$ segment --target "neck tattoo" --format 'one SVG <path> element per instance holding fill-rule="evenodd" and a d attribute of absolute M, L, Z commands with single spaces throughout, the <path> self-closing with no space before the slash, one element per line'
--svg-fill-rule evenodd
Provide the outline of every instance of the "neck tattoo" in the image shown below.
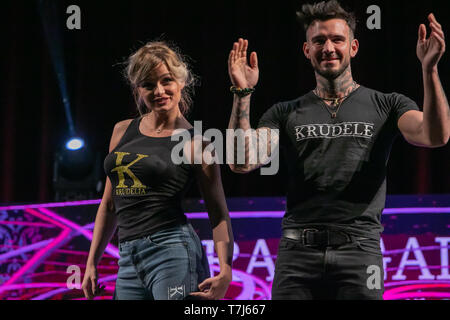
<path fill-rule="evenodd" d="M 341 97 L 330 97 L 332 98 L 321 97 L 317 88 L 314 89 L 313 92 L 316 96 L 322 100 L 328 101 L 332 101 L 331 106 L 322 101 L 322 103 L 330 114 L 332 118 L 336 118 L 340 107 L 342 103 L 358 86 L 358 84 L 354 81 L 353 81 L 350 87 L 348 88 L 350 88 L 349 92 L 345 95 Z"/>

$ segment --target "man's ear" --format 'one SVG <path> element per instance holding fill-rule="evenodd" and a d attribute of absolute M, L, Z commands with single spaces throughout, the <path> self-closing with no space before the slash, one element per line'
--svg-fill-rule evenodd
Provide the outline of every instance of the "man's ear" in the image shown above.
<path fill-rule="evenodd" d="M 350 51 L 351 58 L 354 58 L 358 52 L 359 48 L 359 41 L 357 39 L 353 39 L 351 42 L 351 46 Z"/>
<path fill-rule="evenodd" d="M 310 55 L 309 53 L 310 49 L 308 43 L 306 42 L 304 42 L 303 47 L 303 52 L 307 59 L 310 59 Z"/>

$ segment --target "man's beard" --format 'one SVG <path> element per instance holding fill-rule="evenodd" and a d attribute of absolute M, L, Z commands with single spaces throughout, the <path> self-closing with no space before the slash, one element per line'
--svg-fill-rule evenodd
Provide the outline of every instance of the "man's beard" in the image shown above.
<path fill-rule="evenodd" d="M 338 70 L 326 69 L 324 70 L 320 68 L 320 66 L 316 68 L 316 67 L 313 66 L 314 71 L 326 79 L 331 80 L 333 80 L 337 78 L 347 69 L 349 65 L 349 61 L 346 63 L 342 64 Z"/>

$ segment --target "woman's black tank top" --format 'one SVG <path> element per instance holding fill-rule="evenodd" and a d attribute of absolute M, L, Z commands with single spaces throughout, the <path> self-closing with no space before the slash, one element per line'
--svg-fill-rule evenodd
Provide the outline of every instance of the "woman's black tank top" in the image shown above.
<path fill-rule="evenodd" d="M 131 240 L 147 236 L 166 228 L 185 223 L 186 219 L 181 203 L 184 194 L 193 179 L 193 166 L 189 164 L 174 164 L 171 158 L 172 148 L 181 142 L 171 140 L 171 137 L 151 137 L 142 134 L 139 129 L 140 117 L 132 120 L 119 143 L 105 158 L 104 167 L 106 175 L 110 178 L 112 185 L 112 194 L 118 221 L 118 234 L 120 242 Z M 191 137 L 194 129 L 189 130 Z"/>

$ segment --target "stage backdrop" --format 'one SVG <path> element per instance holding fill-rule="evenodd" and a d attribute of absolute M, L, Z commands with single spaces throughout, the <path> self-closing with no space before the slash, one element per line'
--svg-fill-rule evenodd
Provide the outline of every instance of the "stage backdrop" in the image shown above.
<path fill-rule="evenodd" d="M 99 200 L 77 202 L 6 206 L 0 208 L 0 299 L 40 300 L 45 299 L 62 300 L 84 299 L 80 287 L 83 276 Z M 382 221 L 385 229 L 381 242 L 383 254 L 385 277 L 385 300 L 419 299 L 450 299 L 449 249 L 450 239 L 450 196 L 388 196 L 387 206 L 382 215 Z M 284 198 L 229 198 L 228 202 L 235 239 L 235 246 L 233 262 L 233 280 L 225 298 L 230 299 L 262 300 L 271 298 L 271 285 L 273 280 L 277 249 L 281 232 L 280 225 L 285 205 Z M 208 218 L 201 200 L 190 200 L 186 202 L 187 216 L 201 239 L 208 257 L 212 274 L 218 271 L 218 260 L 215 254 Z M 95 299 L 111 299 L 114 291 L 118 257 L 117 238 L 113 237 L 98 267 L 99 282 L 106 286 L 104 294 Z M 374 284 L 370 279 L 373 271 L 368 270 L 368 285 Z"/>
<path fill-rule="evenodd" d="M 251 121 L 254 127 L 264 112 L 276 102 L 291 100 L 315 88 L 315 78 L 310 63 L 301 51 L 306 35 L 296 21 L 296 10 L 307 1 L 288 0 L 276 1 L 244 0 L 193 1 L 23 0 L 2 0 L 2 43 L 0 71 L 0 203 L 29 203 L 53 201 L 52 179 L 53 157 L 69 134 L 69 124 L 64 108 L 69 105 L 75 131 L 85 139 L 90 148 L 99 152 L 103 159 L 106 155 L 114 124 L 136 115 L 136 108 L 129 88 L 122 75 L 123 61 L 135 50 L 148 41 L 160 38 L 173 41 L 179 46 L 182 53 L 190 57 L 193 70 L 200 78 L 189 120 L 203 121 L 203 129 L 216 128 L 224 133 L 228 125 L 232 104 L 227 66 L 227 58 L 234 42 L 240 37 L 249 39 L 249 50 L 258 52 L 260 79 L 252 98 Z M 424 103 L 421 65 L 415 54 L 419 24 L 427 23 L 427 14 L 434 12 L 449 40 L 450 30 L 449 0 L 412 1 L 408 0 L 341 0 L 342 5 L 356 13 L 358 20 L 356 36 L 360 44 L 359 52 L 352 62 L 353 77 L 358 83 L 382 92 L 399 92 L 415 100 L 420 107 Z M 450 146 L 434 149 L 419 148 L 408 144 L 401 136 L 394 144 L 388 166 L 388 194 L 427 194 L 450 193 Z M 236 175 L 226 166 L 222 166 L 222 180 L 227 197 L 267 196 L 284 196 L 286 170 L 281 166 L 278 176 L 261 176 L 256 172 L 246 175 Z M 438 65 L 444 89 L 450 94 L 450 53 L 448 48 Z M 80 29 L 68 29 L 75 11 L 69 10 L 72 5 L 78 5 L 80 16 Z M 373 4 L 380 8 L 379 25 L 373 28 Z M 200 197 L 197 188 L 192 188 L 189 196 Z"/>

